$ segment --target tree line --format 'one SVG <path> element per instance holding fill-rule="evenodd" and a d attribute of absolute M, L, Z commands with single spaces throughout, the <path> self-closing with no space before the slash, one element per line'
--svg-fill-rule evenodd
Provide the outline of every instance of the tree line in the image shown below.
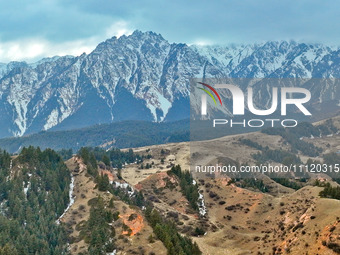
<path fill-rule="evenodd" d="M 189 202 L 190 205 L 193 209 L 197 211 L 199 210 L 198 203 L 199 195 L 198 188 L 197 184 L 194 184 L 194 180 L 191 175 L 192 174 L 188 171 L 182 171 L 180 165 L 175 165 L 177 166 L 173 166 L 169 172 L 169 173 L 174 175 L 178 177 L 181 190 L 182 194 L 186 197 Z"/>

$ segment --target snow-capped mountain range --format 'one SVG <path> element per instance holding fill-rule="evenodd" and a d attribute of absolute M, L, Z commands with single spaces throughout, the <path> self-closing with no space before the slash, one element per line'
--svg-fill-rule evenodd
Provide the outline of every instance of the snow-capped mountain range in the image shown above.
<path fill-rule="evenodd" d="M 292 42 L 269 42 L 258 44 L 227 46 L 200 46 L 177 43 L 170 43 L 157 33 L 135 31 L 132 35 L 111 38 L 101 43 L 89 54 L 85 54 L 75 57 L 70 56 L 47 58 L 33 64 L 22 62 L 12 62 L 8 64 L 0 64 L 0 137 L 13 136 L 20 136 L 45 130 L 62 130 L 82 127 L 102 123 L 124 120 L 169 121 L 188 118 L 190 113 L 189 100 L 189 79 L 195 77 L 247 77 L 251 78 L 280 77 L 310 78 L 315 77 L 340 77 L 340 50 L 318 44 L 308 44 Z M 321 102 L 340 99 L 340 89 L 338 85 L 312 88 L 318 96 L 315 100 Z"/>

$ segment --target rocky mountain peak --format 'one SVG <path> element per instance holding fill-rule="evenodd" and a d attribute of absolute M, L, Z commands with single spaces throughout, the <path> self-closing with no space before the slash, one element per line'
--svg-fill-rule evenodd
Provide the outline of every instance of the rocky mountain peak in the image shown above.
<path fill-rule="evenodd" d="M 247 77 L 251 78 L 276 77 L 293 77 L 300 78 L 323 77 L 340 77 L 340 52 L 324 45 L 281 41 L 256 44 L 231 45 L 189 46 L 183 43 L 170 43 L 159 34 L 152 32 L 143 32 L 136 30 L 131 35 L 111 38 L 101 43 L 90 53 L 75 57 L 70 56 L 47 58 L 32 64 L 21 62 L 12 62 L 8 64 L 0 64 L 0 120 L 3 124 L 0 128 L 0 137 L 16 135 L 17 136 L 51 129 L 60 130 L 83 127 L 96 124 L 123 120 L 170 121 L 189 117 L 189 79 L 195 77 Z M 314 88 L 318 93 L 315 100 L 324 102 L 337 96 L 340 88 L 330 86 L 326 88 Z"/>

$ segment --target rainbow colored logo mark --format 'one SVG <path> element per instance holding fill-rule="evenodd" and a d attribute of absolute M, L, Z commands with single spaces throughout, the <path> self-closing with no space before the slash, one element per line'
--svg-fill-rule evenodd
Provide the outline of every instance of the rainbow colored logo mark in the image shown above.
<path fill-rule="evenodd" d="M 199 82 L 198 83 L 210 89 L 217 97 L 218 98 L 221 105 L 222 107 L 222 102 L 220 97 L 219 95 L 213 87 L 205 83 Z M 214 96 L 213 95 L 209 90 L 202 88 L 198 88 L 206 92 L 213 100 L 215 104 L 216 106 L 217 104 L 217 103 Z"/>

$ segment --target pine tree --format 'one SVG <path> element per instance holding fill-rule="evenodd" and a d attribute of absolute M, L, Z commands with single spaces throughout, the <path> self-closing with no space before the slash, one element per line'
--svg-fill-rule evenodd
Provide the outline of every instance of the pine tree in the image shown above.
<path fill-rule="evenodd" d="M 109 179 L 107 174 L 100 174 L 102 175 L 98 176 L 97 181 L 98 185 L 98 189 L 101 191 L 107 191 L 109 187 L 110 183 L 109 184 Z"/>
<path fill-rule="evenodd" d="M 104 154 L 102 158 L 102 162 L 107 166 L 105 167 L 109 167 L 110 169 L 111 165 L 110 158 L 106 155 L 108 154 Z"/>
<path fill-rule="evenodd" d="M 0 248 L 0 255 L 18 255 L 18 253 L 15 247 L 12 246 L 8 244 L 7 243 L 4 247 Z"/>

